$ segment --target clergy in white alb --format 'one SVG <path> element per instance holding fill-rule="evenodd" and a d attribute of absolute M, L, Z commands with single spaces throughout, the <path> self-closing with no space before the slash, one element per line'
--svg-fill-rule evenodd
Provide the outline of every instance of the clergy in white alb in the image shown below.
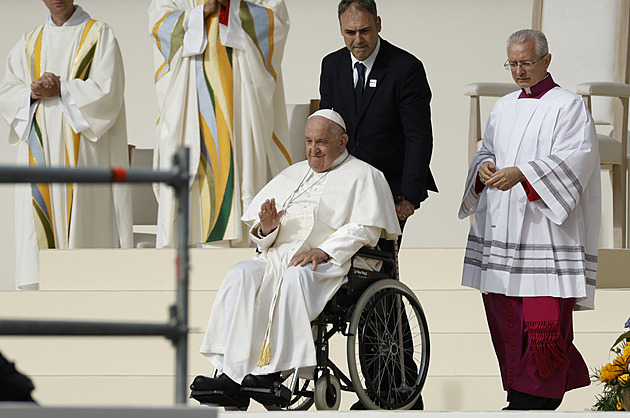
<path fill-rule="evenodd" d="M 498 99 L 489 117 L 481 149 L 474 157 L 469 171 L 459 217 L 474 215 L 465 253 L 462 284 L 482 291 L 490 330 L 501 369 L 504 388 L 508 393 L 509 409 L 555 409 L 560 403 L 565 392 L 589 384 L 587 367 L 572 341 L 572 310 L 594 309 L 598 238 L 600 226 L 600 180 L 598 142 L 592 117 L 581 97 L 558 86 L 547 71 L 551 58 L 544 35 L 540 31 L 524 30 L 510 36 L 506 66 L 522 89 Z"/>
<path fill-rule="evenodd" d="M 18 146 L 18 164 L 42 167 L 129 167 L 124 102 L 124 74 L 121 54 L 112 30 L 107 24 L 91 19 L 89 15 L 71 0 L 58 1 L 44 0 L 50 11 L 46 23 L 25 34 L 9 53 L 5 77 L 0 83 L 0 113 L 10 126 L 9 142 Z M 131 199 L 127 185 L 46 184 L 16 185 L 16 278 L 18 288 L 38 288 L 39 250 L 50 248 L 111 248 L 132 246 Z"/>
<path fill-rule="evenodd" d="M 243 220 L 251 225 L 250 234 L 260 253 L 251 260 L 239 263 L 228 272 L 215 299 L 201 351 L 223 375 L 217 379 L 198 377 L 192 386 L 212 387 L 215 380 L 222 389 L 220 378 L 228 377 L 238 386 L 247 375 L 264 376 L 298 367 L 316 366 L 315 348 L 310 323 L 319 315 L 326 303 L 346 280 L 351 258 L 362 246 L 375 246 L 380 238 L 395 239 L 401 233 L 388 183 L 380 171 L 348 154 L 345 145 L 347 141 L 342 118 L 332 110 L 320 110 L 309 119 L 306 126 L 307 161 L 292 165 L 275 178 L 255 197 L 243 216 Z"/>
<path fill-rule="evenodd" d="M 190 187 L 191 209 L 190 244 L 198 244 L 227 240 L 246 240 L 246 231 L 240 221 L 243 209 L 266 183 L 291 163 L 285 100 L 281 72 L 281 62 L 289 24 L 287 9 L 281 0 L 153 0 L 149 7 L 150 26 L 155 43 L 156 87 L 159 109 L 156 133 L 154 169 L 170 169 L 175 150 L 185 144 L 190 150 L 191 183 Z M 157 245 L 161 246 L 175 246 L 175 208 L 172 190 L 162 185 L 155 185 L 156 194 L 159 204 Z"/>

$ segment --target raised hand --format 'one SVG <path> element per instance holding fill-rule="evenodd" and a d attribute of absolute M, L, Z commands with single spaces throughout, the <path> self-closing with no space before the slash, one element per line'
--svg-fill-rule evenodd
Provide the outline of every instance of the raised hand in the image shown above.
<path fill-rule="evenodd" d="M 207 0 L 205 4 L 204 5 L 204 17 L 206 18 L 212 14 L 219 6 L 220 5 L 226 6 L 229 4 L 229 0 Z"/>
<path fill-rule="evenodd" d="M 264 237 L 265 236 L 272 232 L 277 228 L 284 213 L 284 211 L 277 212 L 275 198 L 266 200 L 261 206 L 261 210 L 258 214 L 261 226 L 261 231 Z"/>

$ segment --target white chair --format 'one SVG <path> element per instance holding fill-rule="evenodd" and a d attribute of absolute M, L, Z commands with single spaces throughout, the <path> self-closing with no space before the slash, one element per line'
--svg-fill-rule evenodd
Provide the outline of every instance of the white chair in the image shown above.
<path fill-rule="evenodd" d="M 563 87 L 582 95 L 592 112 L 597 125 L 602 167 L 611 171 L 613 204 L 613 244 L 615 248 L 626 248 L 627 226 L 627 183 L 626 179 L 628 163 L 627 149 L 628 123 L 628 99 L 630 92 L 628 70 L 630 10 L 630 0 L 533 0 L 532 28 L 542 30 L 548 38 L 552 57 L 550 69 L 555 81 Z M 477 141 L 482 137 L 479 104 L 479 97 L 486 96 L 498 97 L 518 89 L 516 85 L 489 83 L 476 83 L 465 86 L 465 94 L 471 97 L 469 144 L 469 157 L 477 150 Z"/>
<path fill-rule="evenodd" d="M 134 247 L 141 248 L 154 248 L 156 244 L 157 224 L 157 217 L 158 205 L 152 187 L 151 183 L 134 184 L 130 186 L 132 197 L 133 213 L 132 211 L 134 239 Z M 134 169 L 152 169 L 153 153 L 153 149 L 147 149 L 130 147 L 130 167 Z"/>

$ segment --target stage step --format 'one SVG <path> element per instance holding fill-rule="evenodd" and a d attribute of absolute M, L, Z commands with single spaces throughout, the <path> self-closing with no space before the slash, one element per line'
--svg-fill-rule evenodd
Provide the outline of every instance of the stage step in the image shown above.
<path fill-rule="evenodd" d="M 225 412 L 221 409 L 204 407 L 194 408 L 187 407 L 181 408 L 121 408 L 114 407 L 100 408 L 44 407 L 13 405 L 0 405 L 0 415 L 4 418 L 153 418 L 213 418 L 217 417 L 242 418 L 278 418 L 284 416 L 288 412 Z M 496 416 L 501 417 L 538 418 L 557 417 L 559 412 L 551 411 L 505 411 L 453 412 L 423 411 L 422 418 L 475 418 Z M 364 417 L 375 417 L 394 416 L 398 418 L 418 418 L 418 411 L 397 411 L 393 412 L 375 411 L 335 411 L 331 412 L 293 411 L 289 413 L 292 418 L 310 418 L 334 414 L 336 418 L 353 418 L 360 414 Z M 581 418 L 585 416 L 597 418 L 611 415 L 609 413 L 601 412 L 583 411 L 585 412 L 565 412 L 561 414 L 562 418 Z"/>
<path fill-rule="evenodd" d="M 110 418 L 114 417 L 119 418 L 214 418 L 219 414 L 217 408 L 187 407 L 154 408 L 144 407 L 102 407 L 98 408 L 76 407 L 45 407 L 29 405 L 13 404 L 8 404 L 4 405 L 0 402 L 0 416 L 3 418 Z"/>
<path fill-rule="evenodd" d="M 423 393 L 427 411 L 477 411 L 500 410 L 506 403 L 479 293 L 459 285 L 464 249 L 402 249 L 400 253 L 401 278 L 419 297 L 428 320 L 431 342 L 431 360 L 428 378 Z M 167 339 L 150 337 L 116 338 L 90 337 L 0 337 L 0 351 L 17 364 L 18 369 L 32 377 L 36 386 L 34 397 L 44 406 L 64 406 L 147 405 L 153 407 L 167 407 L 173 404 L 174 382 L 174 351 Z M 0 319 L 25 319 L 164 322 L 168 319 L 168 306 L 175 302 L 174 250 L 86 250 L 41 252 L 42 290 L 34 292 L 0 291 Z M 236 262 L 250 258 L 254 254 L 252 249 L 192 249 L 191 256 L 190 326 L 188 382 L 198 374 L 211 374 L 211 365 L 198 351 L 216 292 L 226 271 Z M 630 293 L 629 289 L 598 289 L 595 311 L 575 313 L 575 341 L 591 370 L 608 362 L 608 348 L 620 333 L 629 315 L 626 308 Z M 591 407 L 602 386 L 594 385 L 568 393 L 560 411 L 582 411 Z M 346 362 L 345 338 L 339 335 L 333 340 L 331 357 L 344 370 Z M 624 264 L 628 253 L 611 250 L 599 258 L 613 257 L 606 265 Z M 341 410 L 347 410 L 357 400 L 355 395 L 343 392 Z M 617 267 L 606 274 L 627 279 L 621 268 Z M 249 411 L 264 411 L 263 406 L 253 403 Z"/>

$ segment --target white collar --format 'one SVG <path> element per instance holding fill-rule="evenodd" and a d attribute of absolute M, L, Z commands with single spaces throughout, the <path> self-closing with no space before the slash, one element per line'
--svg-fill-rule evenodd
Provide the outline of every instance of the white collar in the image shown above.
<path fill-rule="evenodd" d="M 80 6 L 75 4 L 75 11 L 71 16 L 61 27 L 65 27 L 76 26 L 84 23 L 90 20 L 89 14 L 83 10 Z M 54 27 L 59 27 L 52 19 L 52 16 L 49 14 L 46 20 L 47 24 Z"/>
<path fill-rule="evenodd" d="M 327 171 L 330 171 L 341 165 L 344 161 L 345 162 L 349 155 L 349 154 L 346 148 L 344 150 L 340 156 L 335 160 L 331 166 Z"/>

